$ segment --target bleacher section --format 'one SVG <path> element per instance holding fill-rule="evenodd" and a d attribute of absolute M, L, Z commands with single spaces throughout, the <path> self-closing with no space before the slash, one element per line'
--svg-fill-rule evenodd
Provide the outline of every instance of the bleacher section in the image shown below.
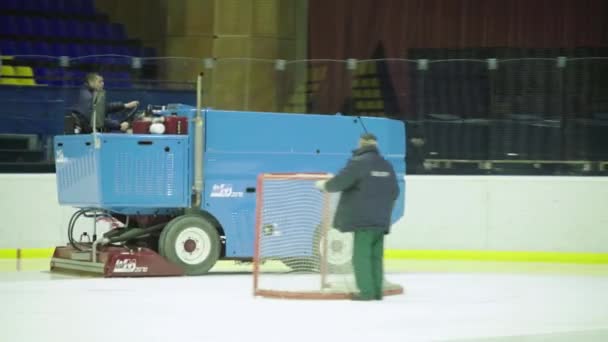
<path fill-rule="evenodd" d="M 306 81 L 297 83 L 292 94 L 282 108 L 287 111 L 321 112 L 330 105 L 323 94 L 350 81 L 350 94 L 346 95 L 345 103 L 339 111 L 347 115 L 380 116 L 406 120 L 408 129 L 408 137 L 417 139 L 416 144 L 408 140 L 408 164 L 418 173 L 474 174 L 604 174 L 608 169 L 608 82 L 605 76 L 608 71 L 608 57 L 590 58 L 588 56 L 608 56 L 608 50 L 583 48 L 561 49 L 503 49 L 495 48 L 473 49 L 411 49 L 407 60 L 391 61 L 385 59 L 380 47 L 374 54 L 372 60 L 358 60 L 350 75 L 344 76 L 348 61 L 312 61 L 308 63 Z M 398 104 L 392 83 L 400 78 L 403 85 L 400 92 L 402 103 Z M 490 58 L 495 58 L 496 66 L 491 68 Z"/>
<path fill-rule="evenodd" d="M 606 174 L 608 168 L 608 48 L 510 48 L 505 47 L 452 49 L 440 48 L 415 48 L 405 51 L 407 59 L 387 59 L 380 43 L 368 59 L 350 60 L 314 60 L 292 63 L 266 77 L 276 77 L 276 104 L 266 110 L 388 117 L 407 121 L 408 167 L 420 173 L 480 174 L 491 173 L 505 174 L 524 173 Z M 0 0 L 0 135 L 9 134 L 8 141 L 20 140 L 14 134 L 22 134 L 27 142 L 34 135 L 39 143 L 33 151 L 0 141 L 0 165 L 5 161 L 31 163 L 37 156 L 52 157 L 44 147 L 52 136 L 63 132 L 62 119 L 74 100 L 87 72 L 96 71 L 103 75 L 109 99 L 113 101 L 140 100 L 141 106 L 174 103 L 195 103 L 194 83 L 169 79 L 184 70 L 208 67 L 202 58 L 153 58 L 141 60 L 135 57 L 154 57 L 156 53 L 128 35 L 121 23 L 112 23 L 106 15 L 95 10 L 94 0 Z M 210 94 L 227 91 L 221 81 L 230 74 L 212 68 L 206 90 Z M 216 106 L 212 99 L 207 105 Z"/>
<path fill-rule="evenodd" d="M 110 22 L 106 14 L 96 12 L 94 0 L 1 0 L 0 5 L 0 105 L 0 172 L 50 171 L 52 167 L 52 153 L 50 149 L 52 137 L 63 132 L 63 118 L 68 108 L 74 100 L 87 72 L 100 71 L 104 74 L 106 88 L 114 100 L 128 100 L 137 99 L 144 103 L 159 103 L 149 97 L 155 92 L 142 92 L 132 89 L 132 57 L 154 57 L 155 50 L 143 47 L 139 41 L 129 38 L 122 24 Z M 167 96 L 159 96 L 163 101 L 184 100 L 191 94 L 166 92 Z"/>
<path fill-rule="evenodd" d="M 13 78 L 8 69 L 3 70 L 3 78 L 8 75 L 9 81 L 2 80 L 0 84 L 21 85 L 45 85 L 60 86 L 81 84 L 84 72 L 101 69 L 107 73 L 106 88 L 131 86 L 131 57 L 154 57 L 155 50 L 143 47 L 139 41 L 128 38 L 124 28 L 121 24 L 109 22 L 107 15 L 95 11 L 94 0 L 2 0 L 0 4 L 0 53 L 3 65 L 17 67 L 30 67 L 29 72 L 35 77 Z M 75 58 L 67 66 L 60 63 L 60 56 Z"/>

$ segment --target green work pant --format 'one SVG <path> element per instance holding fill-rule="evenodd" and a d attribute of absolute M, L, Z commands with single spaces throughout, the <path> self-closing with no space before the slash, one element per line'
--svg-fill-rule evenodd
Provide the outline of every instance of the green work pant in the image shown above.
<path fill-rule="evenodd" d="M 384 232 L 374 229 L 367 230 L 358 230 L 354 232 L 353 267 L 357 286 L 360 292 L 361 299 L 381 299 L 383 292 L 383 256 Z"/>

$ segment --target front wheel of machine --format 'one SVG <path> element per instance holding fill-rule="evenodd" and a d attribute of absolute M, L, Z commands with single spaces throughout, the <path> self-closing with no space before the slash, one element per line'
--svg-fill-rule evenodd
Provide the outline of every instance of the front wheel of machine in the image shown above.
<path fill-rule="evenodd" d="M 221 249 L 219 236 L 215 227 L 202 217 L 193 215 L 176 217 L 165 226 L 159 238 L 159 251 L 161 255 L 174 264 L 180 266 L 187 275 L 199 275 L 207 273 L 214 265 L 219 258 Z"/>

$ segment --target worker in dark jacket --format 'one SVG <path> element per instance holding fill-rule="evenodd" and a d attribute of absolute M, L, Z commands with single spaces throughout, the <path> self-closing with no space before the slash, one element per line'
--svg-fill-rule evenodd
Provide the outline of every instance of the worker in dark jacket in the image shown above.
<path fill-rule="evenodd" d="M 86 75 L 85 82 L 79 93 L 78 101 L 70 108 L 72 115 L 76 117 L 77 121 L 76 125 L 81 133 L 89 133 L 93 131 L 93 127 L 99 132 L 118 130 L 125 131 L 129 128 L 129 124 L 125 121 L 120 123 L 107 117 L 105 113 L 112 113 L 121 111 L 127 109 L 132 109 L 138 107 L 139 101 L 132 101 L 127 103 L 117 102 L 112 102 L 106 103 L 103 77 L 97 73 L 90 73 Z"/>
<path fill-rule="evenodd" d="M 329 192 L 342 192 L 334 217 L 333 226 L 343 232 L 354 232 L 353 266 L 356 282 L 359 289 L 359 295 L 352 298 L 358 300 L 381 300 L 383 293 L 383 253 L 384 235 L 389 233 L 390 229 L 392 211 L 399 192 L 396 176 L 393 168 L 389 162 L 382 157 L 378 149 L 376 137 L 372 134 L 363 134 L 359 141 L 359 148 L 353 151 L 353 155 L 344 168 L 335 176 L 328 180 L 315 182 L 318 189 Z"/>

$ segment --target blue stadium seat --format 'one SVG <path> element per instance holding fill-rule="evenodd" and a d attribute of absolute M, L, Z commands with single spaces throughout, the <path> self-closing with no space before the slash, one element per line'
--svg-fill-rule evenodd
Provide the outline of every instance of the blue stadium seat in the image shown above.
<path fill-rule="evenodd" d="M 16 52 L 15 55 L 31 55 L 32 53 L 32 47 L 30 42 L 28 41 L 15 41 L 15 48 Z"/>
<path fill-rule="evenodd" d="M 94 27 L 94 31 L 97 39 L 106 40 L 111 40 L 118 41 L 126 39 L 126 35 L 123 27 L 121 24 L 109 23 L 95 23 Z"/>
<path fill-rule="evenodd" d="M 117 45 L 119 46 L 115 46 L 114 50 L 118 55 L 127 56 L 131 56 L 133 55 L 133 51 L 127 46 L 121 45 Z"/>
<path fill-rule="evenodd" d="M 82 84 L 84 76 L 84 72 L 77 70 L 67 70 L 65 71 L 64 72 L 64 85 L 67 86 L 78 86 Z"/>
<path fill-rule="evenodd" d="M 74 44 L 62 43 L 57 43 L 53 45 L 52 45 L 51 49 L 54 56 L 62 56 L 75 57 L 76 55 Z"/>
<path fill-rule="evenodd" d="M 73 76 L 72 74 L 74 74 L 69 70 L 59 69 L 60 71 L 56 72 L 63 77 L 62 84 L 64 86 L 73 86 L 76 81 Z"/>
<path fill-rule="evenodd" d="M 82 4 L 81 5 L 81 13 L 86 14 L 94 14 L 96 10 L 95 11 L 95 7 L 94 0 L 80 0 Z"/>
<path fill-rule="evenodd" d="M 49 84 L 48 75 L 48 69 L 46 68 L 34 68 L 34 77 L 36 81 L 36 83 L 41 84 L 47 85 Z"/>
<path fill-rule="evenodd" d="M 79 47 L 80 57 L 77 62 L 78 63 L 83 64 L 87 64 L 92 63 L 96 64 L 100 63 L 100 62 L 99 58 L 95 55 L 98 55 L 98 50 L 97 45 L 93 44 L 81 44 Z"/>
<path fill-rule="evenodd" d="M 124 56 L 133 57 L 137 56 L 136 49 L 130 46 L 120 45 L 116 47 L 118 52 L 119 50 L 119 54 Z"/>
<path fill-rule="evenodd" d="M 113 56 L 108 56 L 117 54 L 114 50 L 112 45 L 100 44 L 101 45 L 97 45 L 97 54 L 102 56 L 97 57 L 97 63 L 104 64 L 114 64 L 119 63 L 119 57 Z"/>
<path fill-rule="evenodd" d="M 110 54 L 112 53 L 111 47 L 110 45 L 102 44 L 98 44 L 96 45 L 97 49 L 97 53 L 101 55 Z"/>
<path fill-rule="evenodd" d="M 111 48 L 107 45 L 101 44 L 97 44 L 99 45 L 95 45 L 97 58 L 96 59 L 97 63 L 102 63 L 110 57 L 103 56 L 106 55 L 111 54 Z"/>
<path fill-rule="evenodd" d="M 34 11 L 46 11 L 48 8 L 48 1 L 46 0 L 21 0 L 19 4 L 20 6 L 19 10 Z"/>
<path fill-rule="evenodd" d="M 85 15 L 95 14 L 95 8 L 93 0 L 64 0 L 63 3 L 62 9 L 65 13 L 69 13 Z"/>
<path fill-rule="evenodd" d="M 97 55 L 98 53 L 98 46 L 95 44 L 84 44 L 83 47 L 83 52 L 85 56 L 90 56 Z"/>
<path fill-rule="evenodd" d="M 121 57 L 116 57 L 114 61 L 114 64 L 121 65 L 130 65 L 132 60 L 130 58 L 136 56 L 136 53 L 130 48 L 131 47 L 118 45 L 114 47 L 115 54 L 119 55 Z"/>
<path fill-rule="evenodd" d="M 127 37 L 126 33 L 122 24 L 113 23 L 109 25 L 110 32 L 109 36 L 110 36 L 112 40 L 123 40 L 127 39 Z"/>
<path fill-rule="evenodd" d="M 56 68 L 54 69 L 50 69 L 50 74 L 53 79 L 50 83 L 50 85 L 59 86 L 64 86 L 68 85 L 67 78 L 67 74 L 65 70 L 61 68 Z"/>
<path fill-rule="evenodd" d="M 5 10 L 17 10 L 21 8 L 21 1 L 19 0 L 4 0 L 0 1 L 0 9 Z"/>
<path fill-rule="evenodd" d="M 74 49 L 75 57 L 82 57 L 87 56 L 89 55 L 89 51 L 87 50 L 87 46 L 84 44 L 74 44 Z"/>
<path fill-rule="evenodd" d="M 4 55 L 10 56 L 18 54 L 17 53 L 17 49 L 14 41 L 10 40 L 2 40 L 4 41 L 0 41 L 0 52 Z"/>
<path fill-rule="evenodd" d="M 93 21 L 86 21 L 81 23 L 82 34 L 80 35 L 85 39 L 92 39 L 97 40 L 102 38 L 102 36 L 99 30 L 98 26 L 99 24 Z"/>
<path fill-rule="evenodd" d="M 121 39 L 116 39 L 113 35 L 112 29 L 112 25 L 109 23 L 98 23 L 96 26 L 97 34 L 99 38 L 97 39 L 106 40 L 119 40 Z"/>
<path fill-rule="evenodd" d="M 16 25 L 17 34 L 22 35 L 33 35 L 32 19 L 28 17 L 22 16 L 16 16 L 14 20 L 14 24 Z"/>
<path fill-rule="evenodd" d="M 84 53 L 82 45 L 77 43 L 67 43 L 64 48 L 66 49 L 67 55 L 71 58 L 76 57 L 80 57 L 84 55 Z"/>
<path fill-rule="evenodd" d="M 14 16 L 0 16 L 0 34 L 5 35 L 15 35 L 19 34 L 19 30 L 16 24 L 16 20 Z"/>
<path fill-rule="evenodd" d="M 64 14 L 68 14 L 65 9 L 67 5 L 65 0 L 47 0 L 48 2 L 46 6 L 47 6 L 47 11 L 51 13 Z"/>
<path fill-rule="evenodd" d="M 66 43 L 65 46 L 66 55 L 70 57 L 76 57 L 80 56 L 79 46 L 76 44 L 70 43 Z"/>
<path fill-rule="evenodd" d="M 104 79 L 104 84 L 106 89 L 113 88 L 115 88 L 116 79 L 114 74 L 116 73 L 109 71 L 100 72 Z"/>
<path fill-rule="evenodd" d="M 62 38 L 67 36 L 68 34 L 67 33 L 65 21 L 60 19 L 49 19 L 47 23 L 47 35 Z"/>
<path fill-rule="evenodd" d="M 39 11 L 49 13 L 57 12 L 57 3 L 61 1 L 53 0 L 29 0 L 34 8 Z"/>
<path fill-rule="evenodd" d="M 48 20 L 44 18 L 32 17 L 31 20 L 31 35 L 35 36 L 39 36 L 43 37 L 48 36 Z"/>
<path fill-rule="evenodd" d="M 75 80 L 75 85 L 79 85 L 83 84 L 86 73 L 86 72 L 78 70 L 75 70 L 73 74 Z"/>
<path fill-rule="evenodd" d="M 51 86 L 63 86 L 65 82 L 65 77 L 63 69 L 59 68 L 35 68 L 34 71 L 35 79 L 38 84 L 45 84 Z"/>
<path fill-rule="evenodd" d="M 65 20 L 65 25 L 66 37 L 71 38 L 87 38 L 83 36 L 85 34 L 82 23 L 81 21 L 73 20 L 67 20 L 66 22 Z"/>
<path fill-rule="evenodd" d="M 103 74 L 105 82 L 106 88 L 128 88 L 132 86 L 131 81 L 131 75 L 127 72 L 104 72 Z"/>
<path fill-rule="evenodd" d="M 49 44 L 51 56 L 61 56 L 62 54 L 62 49 L 61 44 L 57 43 L 52 43 L 50 44 Z"/>
<path fill-rule="evenodd" d="M 33 42 L 31 45 L 31 50 L 32 54 L 37 55 L 50 56 L 52 52 L 48 43 L 44 42 Z"/>
<path fill-rule="evenodd" d="M 119 85 L 118 86 L 122 88 L 128 88 L 132 86 L 130 73 L 126 72 L 117 72 L 116 77 L 119 81 Z"/>
<path fill-rule="evenodd" d="M 10 24 L 9 21 L 11 17 L 2 15 L 1 17 L 0 15 L 0 35 L 7 35 L 12 34 L 13 29 L 13 25 Z"/>

